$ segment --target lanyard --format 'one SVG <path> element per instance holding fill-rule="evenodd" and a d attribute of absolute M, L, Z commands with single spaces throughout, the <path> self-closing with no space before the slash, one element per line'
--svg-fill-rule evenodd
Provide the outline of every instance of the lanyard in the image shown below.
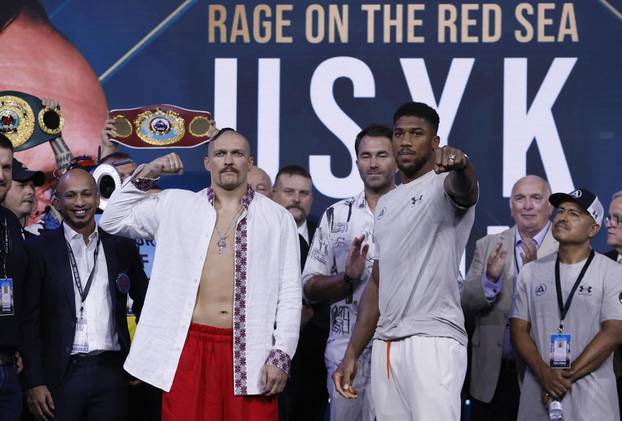
<path fill-rule="evenodd" d="M 2 242 L 2 248 L 0 251 L 2 255 L 2 267 L 4 279 L 8 279 L 7 270 L 7 264 L 6 266 L 8 256 L 10 251 L 9 234 L 9 230 L 7 221 L 5 216 L 3 217 L 2 226 L 3 235 Z"/>
<path fill-rule="evenodd" d="M 560 315 L 560 322 L 559 329 L 560 333 L 563 332 L 563 322 L 567 314 L 572 302 L 575 293 L 585 274 L 595 255 L 595 251 L 591 250 L 590 254 L 571 290 L 564 305 L 561 288 L 560 270 L 559 253 L 557 255 L 555 266 L 555 275 L 557 298 Z"/>
<path fill-rule="evenodd" d="M 93 266 L 86 283 L 85 287 L 83 288 L 74 254 L 71 245 L 67 242 L 66 242 L 68 249 L 73 278 L 76 285 L 80 294 L 81 301 L 80 308 L 80 319 L 83 316 L 84 304 L 90 290 L 94 276 L 96 268 L 99 249 L 100 243 L 99 237 L 98 239 L 94 253 L 94 262 Z"/>

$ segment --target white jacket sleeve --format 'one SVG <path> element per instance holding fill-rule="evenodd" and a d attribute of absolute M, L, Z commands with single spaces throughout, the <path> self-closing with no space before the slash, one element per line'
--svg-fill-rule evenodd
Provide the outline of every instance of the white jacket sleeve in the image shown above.
<path fill-rule="evenodd" d="M 166 199 L 166 192 L 149 195 L 138 189 L 131 182 L 129 178 L 122 186 L 114 192 L 108 202 L 99 224 L 107 233 L 119 235 L 134 239 L 147 239 L 152 240 L 155 238 L 158 228 L 162 204 Z M 140 166 L 135 172 L 140 171 Z"/>
<path fill-rule="evenodd" d="M 288 212 L 281 220 L 281 252 L 283 256 L 279 274 L 280 282 L 275 328 L 273 336 L 274 340 L 273 348 L 269 354 L 266 364 L 276 366 L 287 373 L 297 346 L 301 321 L 302 291 L 299 249 L 299 239 L 294 219 Z"/>

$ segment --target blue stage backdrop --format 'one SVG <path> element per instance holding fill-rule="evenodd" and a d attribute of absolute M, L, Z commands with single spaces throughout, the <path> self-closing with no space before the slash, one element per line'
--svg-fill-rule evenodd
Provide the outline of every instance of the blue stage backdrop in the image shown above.
<path fill-rule="evenodd" d="M 79 49 L 93 67 L 102 84 L 110 109 L 164 103 L 213 111 L 219 127 L 233 126 L 249 137 L 257 163 L 273 177 L 281 165 L 296 163 L 309 167 L 314 183 L 313 217 L 319 217 L 328 204 L 359 191 L 362 187 L 354 162 L 354 137 L 361 128 L 373 122 L 390 124 L 393 111 L 401 103 L 412 100 L 423 101 L 438 109 L 441 119 L 440 134 L 442 141 L 467 151 L 478 169 L 481 191 L 469 252 L 474 241 L 489 231 L 512 223 L 507 202 L 512 184 L 524 174 L 537 174 L 548 178 L 554 191 L 571 191 L 575 185 L 596 190 L 607 208 L 611 194 L 622 189 L 618 176 L 622 168 L 622 78 L 622 0 L 461 2 L 455 1 L 385 2 L 279 3 L 152 0 L 148 1 L 42 0 L 52 25 Z M 202 167 L 202 148 L 180 152 L 188 171 L 182 178 L 168 178 L 162 184 L 199 190 L 210 182 Z M 159 152 L 131 152 L 139 162 L 154 158 Z M 602 231 L 596 247 L 606 249 Z"/>

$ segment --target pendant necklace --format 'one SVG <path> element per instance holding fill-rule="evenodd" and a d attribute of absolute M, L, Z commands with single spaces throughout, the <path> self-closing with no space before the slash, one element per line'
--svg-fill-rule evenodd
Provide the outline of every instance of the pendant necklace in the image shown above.
<path fill-rule="evenodd" d="M 235 214 L 234 214 L 228 227 L 224 235 L 218 230 L 217 225 L 215 225 L 215 230 L 219 238 L 217 243 L 218 249 L 218 254 L 223 254 L 223 249 L 227 247 L 227 243 L 226 241 L 234 224 L 237 219 L 238 214 L 241 212 L 242 208 L 241 206 Z"/>

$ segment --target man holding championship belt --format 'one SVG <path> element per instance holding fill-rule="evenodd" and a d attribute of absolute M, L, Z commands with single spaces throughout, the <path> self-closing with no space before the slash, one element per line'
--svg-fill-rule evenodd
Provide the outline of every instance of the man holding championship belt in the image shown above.
<path fill-rule="evenodd" d="M 172 189 L 151 197 L 145 194 L 155 179 L 164 174 L 182 174 L 183 165 L 178 155 L 171 153 L 142 166 L 112 195 L 101 221 L 102 226 L 115 233 L 134 238 L 155 239 L 157 243 L 148 295 L 130 354 L 124 366 L 129 373 L 166 391 L 163 398 L 163 420 L 249 420 L 277 420 L 276 396 L 284 387 L 290 362 L 297 344 L 300 323 L 301 291 L 298 236 L 295 223 L 291 214 L 264 196 L 254 192 L 247 184 L 247 174 L 252 165 L 248 140 L 232 129 L 222 129 L 208 143 L 204 164 L 212 179 L 211 187 L 197 193 Z"/>

